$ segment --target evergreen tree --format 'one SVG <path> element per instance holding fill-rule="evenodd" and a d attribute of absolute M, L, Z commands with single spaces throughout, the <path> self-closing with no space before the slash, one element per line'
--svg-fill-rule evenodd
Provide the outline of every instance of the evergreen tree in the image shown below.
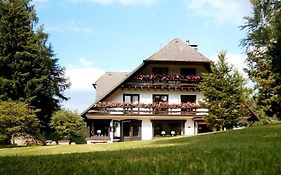
<path fill-rule="evenodd" d="M 64 68 L 58 65 L 58 60 L 54 54 L 51 46 L 47 42 L 48 38 L 48 34 L 44 32 L 42 27 L 39 27 L 35 32 L 35 27 L 38 20 L 33 6 L 31 5 L 29 0 L 0 0 L 0 82 L 0 100 L 17 100 L 24 101 L 38 110 L 37 114 L 43 127 L 47 127 L 52 113 L 60 108 L 59 102 L 68 99 L 63 95 L 63 91 L 69 86 L 68 80 L 64 76 Z"/>
<path fill-rule="evenodd" d="M 213 129 L 232 128 L 233 126 L 237 126 L 239 118 L 246 116 L 247 110 L 244 106 L 245 100 L 249 91 L 244 87 L 245 81 L 241 75 L 236 71 L 233 70 L 233 67 L 226 62 L 226 52 L 222 52 L 218 55 L 219 61 L 211 64 L 211 73 L 203 73 L 203 81 L 200 85 L 200 89 L 205 97 L 204 100 L 206 106 L 209 110 L 209 114 L 204 118 Z"/>
<path fill-rule="evenodd" d="M 281 107 L 281 82 L 280 78 L 281 68 L 280 64 L 281 46 L 280 42 L 281 40 L 281 0 L 251 0 L 253 11 L 252 16 L 245 17 L 246 21 L 244 26 L 241 28 L 247 31 L 247 36 L 242 40 L 241 44 L 246 47 L 248 69 L 245 69 L 252 81 L 256 83 L 257 94 L 255 96 L 257 103 L 268 117 L 276 116 L 281 117 L 280 113 Z"/>

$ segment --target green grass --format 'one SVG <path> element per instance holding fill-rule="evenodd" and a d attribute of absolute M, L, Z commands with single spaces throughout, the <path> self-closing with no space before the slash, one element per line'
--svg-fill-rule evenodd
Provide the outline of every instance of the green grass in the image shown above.
<path fill-rule="evenodd" d="M 280 174 L 281 170 L 281 124 L 270 125 L 231 131 L 200 135 L 192 137 L 177 137 L 173 138 L 148 141 L 131 142 L 107 144 L 85 145 L 49 146 L 24 147 L 10 148 L 0 148 L 0 175 L 9 174 L 211 174 L 209 175 L 218 174 Z"/>

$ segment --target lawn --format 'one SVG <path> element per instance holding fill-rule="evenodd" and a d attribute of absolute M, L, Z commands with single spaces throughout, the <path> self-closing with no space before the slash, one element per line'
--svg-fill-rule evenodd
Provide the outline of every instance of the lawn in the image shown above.
<path fill-rule="evenodd" d="M 230 131 L 209 134 L 205 134 L 191 137 L 177 137 L 157 140 L 107 144 L 85 145 L 46 146 L 7 148 L 0 148 L 0 175 L 9 174 L 211 174 L 280 174 L 281 170 L 281 124 L 270 125 Z"/>

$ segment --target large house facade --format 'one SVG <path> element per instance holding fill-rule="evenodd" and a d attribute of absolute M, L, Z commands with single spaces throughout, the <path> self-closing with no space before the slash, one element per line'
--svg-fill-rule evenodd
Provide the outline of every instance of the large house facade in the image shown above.
<path fill-rule="evenodd" d="M 210 60 L 198 52 L 196 45 L 191 45 L 178 39 L 173 39 L 164 47 L 147 59 L 138 67 L 132 72 L 108 72 L 99 78 L 94 85 L 96 88 L 96 102 L 82 113 L 87 123 L 88 131 L 87 143 L 139 140 L 149 140 L 155 137 L 183 135 L 192 135 L 203 132 L 208 132 L 207 123 L 203 120 L 203 116 L 207 114 L 208 110 L 200 107 L 199 102 L 204 98 L 198 87 L 200 82 L 202 73 L 206 73 L 210 72 Z"/>

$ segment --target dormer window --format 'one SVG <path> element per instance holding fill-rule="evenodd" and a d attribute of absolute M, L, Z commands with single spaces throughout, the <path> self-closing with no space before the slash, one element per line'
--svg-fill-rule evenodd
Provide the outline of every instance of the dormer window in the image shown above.
<path fill-rule="evenodd" d="M 152 72 L 154 74 L 163 74 L 168 75 L 168 71 L 169 73 L 168 68 L 169 67 L 153 67 Z"/>

